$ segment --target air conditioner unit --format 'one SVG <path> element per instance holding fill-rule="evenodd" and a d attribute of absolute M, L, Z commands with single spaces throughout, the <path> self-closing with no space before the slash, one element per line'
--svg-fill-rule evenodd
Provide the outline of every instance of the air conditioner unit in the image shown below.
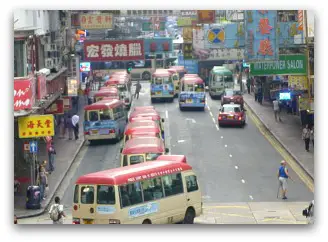
<path fill-rule="evenodd" d="M 39 73 L 43 74 L 47 76 L 50 75 L 50 69 L 44 68 L 40 70 L 39 69 Z"/>
<path fill-rule="evenodd" d="M 52 58 L 48 58 L 46 59 L 45 60 L 45 67 L 49 69 L 52 69 L 54 65 L 53 63 L 53 59 Z"/>

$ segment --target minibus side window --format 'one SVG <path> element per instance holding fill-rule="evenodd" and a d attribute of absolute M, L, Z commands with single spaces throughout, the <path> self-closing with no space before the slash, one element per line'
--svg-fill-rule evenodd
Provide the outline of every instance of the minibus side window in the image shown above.
<path fill-rule="evenodd" d="M 191 192 L 199 190 L 198 189 L 197 179 L 195 175 L 190 175 L 192 176 L 186 176 L 187 192 Z"/>
<path fill-rule="evenodd" d="M 123 155 L 123 167 L 126 166 L 128 166 L 128 160 L 127 155 Z"/>
<path fill-rule="evenodd" d="M 76 185 L 74 191 L 74 196 L 73 201 L 74 203 L 78 203 L 78 197 L 79 185 Z"/>
<path fill-rule="evenodd" d="M 138 182 L 134 183 L 125 185 L 119 187 L 120 194 L 120 198 L 121 208 L 137 204 L 142 203 L 142 195 L 140 182 Z"/>
<path fill-rule="evenodd" d="M 168 175 L 163 177 L 163 181 L 165 193 L 166 198 L 168 196 L 175 195 L 183 193 L 183 185 L 182 180 L 181 173 L 176 173 L 178 174 L 174 174 Z"/>
<path fill-rule="evenodd" d="M 110 113 L 109 109 L 102 109 L 104 110 L 100 110 L 99 114 L 100 112 L 100 120 L 103 120 L 101 121 L 106 120 L 111 120 Z"/>
<path fill-rule="evenodd" d="M 131 156 L 130 157 L 130 165 L 138 164 L 144 162 L 144 158 L 143 155 L 133 155 Z"/>
<path fill-rule="evenodd" d="M 146 156 L 146 161 L 152 161 L 158 159 L 156 158 L 163 154 L 159 153 L 147 153 Z"/>
<path fill-rule="evenodd" d="M 114 205 L 115 203 L 115 190 L 113 186 L 99 185 L 97 187 L 97 204 L 109 204 Z"/>
<path fill-rule="evenodd" d="M 145 202 L 154 200 L 159 199 L 164 197 L 162 184 L 161 177 L 151 179 L 142 181 L 142 185 L 144 197 L 144 200 Z"/>
<path fill-rule="evenodd" d="M 82 204 L 93 204 L 94 202 L 94 187 L 92 186 L 82 186 L 81 189 L 81 196 L 80 200 Z"/>
<path fill-rule="evenodd" d="M 89 111 L 89 121 L 98 121 L 99 120 L 98 115 L 98 111 Z"/>

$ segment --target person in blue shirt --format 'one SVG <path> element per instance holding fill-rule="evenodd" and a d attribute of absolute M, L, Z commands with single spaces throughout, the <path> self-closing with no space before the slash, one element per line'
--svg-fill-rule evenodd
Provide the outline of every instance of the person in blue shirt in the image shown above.
<path fill-rule="evenodd" d="M 282 191 L 282 199 L 287 199 L 286 195 L 287 191 L 287 181 L 289 177 L 292 181 L 292 179 L 289 174 L 288 170 L 286 166 L 286 161 L 282 160 L 280 164 L 281 164 L 277 173 L 277 176 L 279 180 L 279 190 L 281 187 Z"/>

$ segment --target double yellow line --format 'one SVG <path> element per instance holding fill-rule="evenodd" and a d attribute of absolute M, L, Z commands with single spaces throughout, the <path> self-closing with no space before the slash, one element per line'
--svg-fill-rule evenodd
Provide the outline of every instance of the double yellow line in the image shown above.
<path fill-rule="evenodd" d="M 314 192 L 314 183 L 312 179 L 303 169 L 296 161 L 286 150 L 275 137 L 271 134 L 260 120 L 254 113 L 250 107 L 246 104 L 247 110 L 247 116 L 250 117 L 256 126 L 260 131 L 263 135 L 269 142 L 280 154 L 291 168 L 292 168 L 302 181 L 308 188 L 311 192 Z"/>

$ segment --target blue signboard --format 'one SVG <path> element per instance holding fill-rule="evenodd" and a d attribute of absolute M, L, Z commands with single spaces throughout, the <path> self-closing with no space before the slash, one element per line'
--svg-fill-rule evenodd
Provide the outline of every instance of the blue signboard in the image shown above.
<path fill-rule="evenodd" d="M 179 55 L 178 60 L 178 65 L 180 66 L 184 66 L 188 73 L 189 74 L 198 74 L 198 61 L 196 60 L 184 60 L 183 55 Z"/>
<path fill-rule="evenodd" d="M 250 61 L 273 60 L 278 60 L 279 52 L 279 40 L 276 35 L 277 23 L 277 10 L 247 10 L 244 15 L 245 17 L 245 42 L 246 40 L 245 53 L 246 59 Z"/>
<path fill-rule="evenodd" d="M 152 202 L 147 204 L 135 207 L 129 209 L 128 213 L 129 217 L 133 217 L 133 218 L 142 216 L 158 212 L 159 210 L 159 204 L 156 202 Z"/>
<path fill-rule="evenodd" d="M 206 49 L 217 48 L 243 48 L 245 45 L 245 31 L 244 26 L 243 24 L 235 23 L 231 23 L 233 24 L 215 25 L 204 25 L 204 38 L 205 42 L 204 45 Z"/>
<path fill-rule="evenodd" d="M 155 53 L 159 53 L 172 52 L 173 48 L 173 39 L 171 38 L 153 38 L 149 39 L 144 39 L 144 50 L 145 54 Z"/>
<path fill-rule="evenodd" d="M 181 92 L 179 96 L 179 100 L 180 102 L 183 101 L 180 104 L 181 107 L 205 107 L 205 92 Z"/>
<path fill-rule="evenodd" d="M 298 30 L 298 23 L 296 22 L 279 22 L 277 25 L 277 34 L 279 37 L 279 46 L 282 48 L 292 47 L 295 46 L 294 40 L 295 38 L 295 36 L 298 36 L 300 38 L 300 42 L 296 44 L 303 44 L 304 42 L 304 36 L 303 31 Z"/>
<path fill-rule="evenodd" d="M 37 141 L 30 141 L 29 144 L 30 149 L 30 153 L 37 153 L 38 151 L 38 146 Z"/>
<path fill-rule="evenodd" d="M 113 206 L 103 205 L 99 205 L 98 207 L 97 205 L 96 212 L 99 214 L 112 214 L 116 212 L 116 208 Z"/>

